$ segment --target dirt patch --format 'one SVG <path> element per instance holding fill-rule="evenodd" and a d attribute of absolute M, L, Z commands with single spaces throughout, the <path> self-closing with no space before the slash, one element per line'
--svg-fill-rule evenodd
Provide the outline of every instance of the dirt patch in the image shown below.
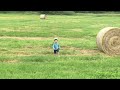
<path fill-rule="evenodd" d="M 69 54 L 66 54 L 66 55 L 71 55 L 71 56 L 81 56 L 81 55 L 97 55 L 97 54 L 105 54 L 102 52 L 96 49 L 93 49 L 93 50 L 92 49 L 90 50 L 90 49 L 80 49 L 80 48 L 70 47 L 70 46 L 63 46 L 61 50 L 69 51 L 72 52 L 72 53 Z M 73 53 L 73 54 L 72 54 Z"/>
<path fill-rule="evenodd" d="M 96 50 L 80 50 L 81 53 L 98 53 L 100 51 Z"/>
<path fill-rule="evenodd" d="M 38 37 L 15 37 L 3 36 L 5 37 L 0 37 L 0 39 L 5 39 L 3 38 L 11 39 L 24 40 L 46 40 L 50 39 L 50 38 Z M 51 39 L 52 39 L 53 38 L 51 38 Z"/>
<path fill-rule="evenodd" d="M 69 50 L 73 52 L 74 53 L 75 51 L 75 54 L 72 55 L 91 55 L 102 54 L 102 52 L 100 52 L 100 51 L 96 49 L 92 50 L 88 49 L 83 49 L 72 47 L 65 46 L 61 48 L 63 49 L 61 50 Z"/>
<path fill-rule="evenodd" d="M 17 63 L 19 61 L 17 60 L 6 60 L 8 61 L 4 61 L 2 62 L 11 63 Z"/>
<path fill-rule="evenodd" d="M 0 39 L 10 39 L 23 40 L 53 40 L 55 38 L 53 37 L 21 37 L 7 36 L 1 36 Z M 68 38 L 58 37 L 59 40 L 83 40 L 80 38 Z"/>
<path fill-rule="evenodd" d="M 80 54 L 85 55 L 92 55 L 98 54 L 102 53 L 98 50 L 80 50 Z"/>
<path fill-rule="evenodd" d="M 12 54 L 19 56 L 28 56 L 32 54 L 30 52 L 26 52 L 22 51 L 23 52 L 12 52 Z"/>

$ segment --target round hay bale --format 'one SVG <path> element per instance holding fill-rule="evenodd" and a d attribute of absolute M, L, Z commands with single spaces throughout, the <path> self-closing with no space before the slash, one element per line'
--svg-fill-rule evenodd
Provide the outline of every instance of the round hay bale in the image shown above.
<path fill-rule="evenodd" d="M 120 28 L 114 27 L 107 27 L 103 29 L 98 33 L 97 38 L 97 43 L 98 49 L 106 53 L 106 54 L 113 55 L 120 55 Z"/>
<path fill-rule="evenodd" d="M 41 14 L 40 17 L 40 19 L 46 19 L 46 15 L 45 14 Z"/>

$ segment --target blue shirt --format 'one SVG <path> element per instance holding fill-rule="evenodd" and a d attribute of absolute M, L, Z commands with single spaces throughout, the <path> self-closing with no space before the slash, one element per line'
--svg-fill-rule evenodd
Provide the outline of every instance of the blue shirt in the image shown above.
<path fill-rule="evenodd" d="M 53 45 L 53 49 L 56 50 L 60 48 L 60 45 L 58 43 L 54 43 Z"/>

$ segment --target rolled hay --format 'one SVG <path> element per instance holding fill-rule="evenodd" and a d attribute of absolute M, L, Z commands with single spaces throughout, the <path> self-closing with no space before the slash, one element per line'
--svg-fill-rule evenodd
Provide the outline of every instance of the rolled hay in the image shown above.
<path fill-rule="evenodd" d="M 120 28 L 116 27 L 107 27 L 103 29 L 98 33 L 97 38 L 97 45 L 99 50 L 104 52 L 109 55 L 120 55 Z"/>
<path fill-rule="evenodd" d="M 40 19 L 46 19 L 46 15 L 45 14 L 41 14 L 40 17 Z"/>

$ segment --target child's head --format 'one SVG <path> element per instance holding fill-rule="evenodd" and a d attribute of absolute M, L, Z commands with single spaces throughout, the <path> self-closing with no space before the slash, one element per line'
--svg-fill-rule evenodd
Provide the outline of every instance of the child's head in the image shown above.
<path fill-rule="evenodd" d="M 56 39 L 55 37 L 54 42 L 57 43 L 58 41 L 57 37 Z"/>

